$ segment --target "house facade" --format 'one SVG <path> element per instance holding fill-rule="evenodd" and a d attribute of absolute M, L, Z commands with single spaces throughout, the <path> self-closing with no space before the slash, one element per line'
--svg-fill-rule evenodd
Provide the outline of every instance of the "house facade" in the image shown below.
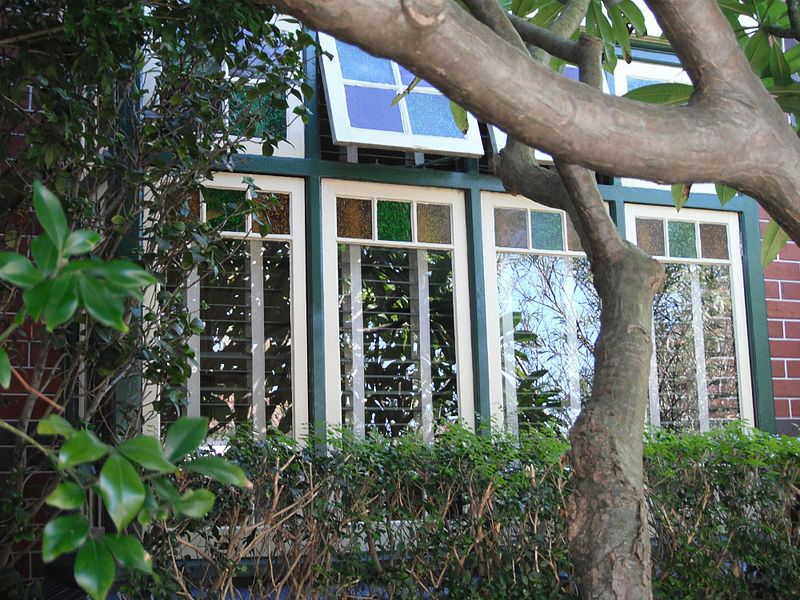
<path fill-rule="evenodd" d="M 207 183 L 198 207 L 200 217 L 220 225 L 232 253 L 224 272 L 195 272 L 183 285 L 188 309 L 205 323 L 205 332 L 189 340 L 197 360 L 187 385 L 187 414 L 206 414 L 221 430 L 251 419 L 259 431 L 274 427 L 302 439 L 311 429 L 346 427 L 359 435 L 397 435 L 410 429 L 430 440 L 440 426 L 458 418 L 474 429 L 484 422 L 514 434 L 527 424 L 556 414 L 567 423 L 576 416 L 590 389 L 599 309 L 585 255 L 566 215 L 507 193 L 491 173 L 490 156 L 505 144 L 505 133 L 470 116 L 465 134 L 455 124 L 448 100 L 423 80 L 404 95 L 415 77 L 396 62 L 379 59 L 321 33 L 325 57 L 307 57 L 315 93 L 309 121 L 304 124 L 288 110 L 263 126 L 286 126 L 286 139 L 271 156 L 261 156 L 259 139 L 251 140 L 229 170 L 216 172 Z M 792 434 L 800 420 L 800 355 L 794 335 L 800 335 L 800 253 L 790 243 L 764 275 L 758 262 L 764 217 L 753 200 L 739 195 L 721 207 L 713 185 L 695 185 L 683 210 L 675 210 L 669 187 L 639 181 L 597 176 L 611 216 L 624 236 L 666 264 L 667 282 L 656 298 L 648 418 L 653 425 L 706 432 L 738 419 L 768 431 Z M 686 80 L 674 56 L 657 43 L 644 43 L 605 80 L 608 93 L 621 94 L 648 83 Z M 148 428 L 155 430 L 171 418 L 149 409 L 159 390 L 144 388 L 143 401 Z M 234 208 L 246 198 L 264 201 L 262 215 L 236 216 Z"/>

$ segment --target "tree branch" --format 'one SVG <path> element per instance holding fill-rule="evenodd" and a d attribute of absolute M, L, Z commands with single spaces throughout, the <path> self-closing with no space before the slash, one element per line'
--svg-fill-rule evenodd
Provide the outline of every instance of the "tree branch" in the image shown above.
<path fill-rule="evenodd" d="M 495 33 L 511 44 L 522 50 L 526 50 L 525 44 L 517 31 L 509 20 L 510 16 L 496 0 L 462 0 L 473 15 L 481 22 L 492 29 Z"/>
<path fill-rule="evenodd" d="M 540 48 L 549 54 L 571 63 L 575 64 L 579 61 L 577 44 L 575 41 L 565 38 L 548 30 L 515 15 L 510 15 L 510 21 L 525 43 Z"/>

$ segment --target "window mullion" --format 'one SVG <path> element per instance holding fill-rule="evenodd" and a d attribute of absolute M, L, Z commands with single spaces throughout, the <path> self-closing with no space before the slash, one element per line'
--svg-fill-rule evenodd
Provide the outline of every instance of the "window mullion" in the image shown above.
<path fill-rule="evenodd" d="M 650 362 L 649 385 L 649 393 L 650 419 L 651 424 L 657 427 L 661 426 L 660 417 L 659 387 L 655 329 L 655 319 L 651 312 L 651 346 L 652 348 Z"/>
<path fill-rule="evenodd" d="M 187 393 L 188 399 L 187 416 L 199 416 L 201 399 L 199 362 L 200 360 L 200 335 L 194 334 L 188 338 L 188 344 L 196 359 L 196 363 L 191 366 L 191 372 L 187 380 Z M 190 320 L 200 317 L 200 284 L 197 266 L 191 272 L 188 277 L 186 289 L 186 302 Z"/>
<path fill-rule="evenodd" d="M 264 283 L 262 245 L 260 241 L 251 241 L 249 245 L 250 263 L 251 323 L 252 391 L 252 413 L 255 430 L 262 433 L 266 431 L 265 382 L 265 363 L 264 298 Z"/>
<path fill-rule="evenodd" d="M 421 414 L 421 423 L 424 440 L 429 444 L 433 441 L 432 373 L 431 356 L 430 311 L 429 303 L 430 295 L 427 254 L 424 250 L 417 250 L 416 255 L 416 270 L 416 276 L 419 314 L 417 328 L 419 335 L 420 392 Z"/>
<path fill-rule="evenodd" d="M 365 434 L 365 373 L 363 305 L 363 288 L 361 266 L 361 246 L 353 244 L 348 246 L 351 290 L 350 295 L 350 316 L 352 351 L 352 393 L 353 427 L 355 435 L 359 438 L 363 438 Z"/>
<path fill-rule="evenodd" d="M 564 283 L 564 303 L 566 322 L 565 332 L 567 364 L 569 408 L 579 412 L 581 408 L 580 379 L 578 349 L 578 322 L 574 302 L 576 287 L 572 259 L 566 258 L 561 261 L 565 268 Z"/>
<path fill-rule="evenodd" d="M 695 358 L 698 401 L 698 411 L 700 431 L 705 432 L 710 430 L 708 399 L 707 376 L 705 354 L 702 307 L 702 293 L 700 281 L 699 266 L 691 265 L 691 289 L 692 323 Z"/>

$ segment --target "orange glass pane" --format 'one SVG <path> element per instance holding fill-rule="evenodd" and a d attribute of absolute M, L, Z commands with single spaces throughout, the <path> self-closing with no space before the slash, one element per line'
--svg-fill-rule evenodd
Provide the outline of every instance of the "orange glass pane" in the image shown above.
<path fill-rule="evenodd" d="M 447 205 L 429 204 L 417 204 L 417 223 L 418 241 L 424 243 L 430 243 L 451 244 L 451 222 L 450 207 Z"/>
<path fill-rule="evenodd" d="M 346 198 L 337 198 L 337 236 L 340 237 L 360 239 L 372 239 L 372 204 L 370 200 Z"/>
<path fill-rule="evenodd" d="M 703 258 L 716 259 L 728 259 L 729 255 L 727 233 L 727 229 L 726 225 L 720 224 L 700 224 L 701 250 Z"/>
<path fill-rule="evenodd" d="M 652 256 L 665 256 L 665 243 L 663 221 L 660 219 L 650 219 L 636 218 L 636 232 L 638 245 L 643 251 Z"/>

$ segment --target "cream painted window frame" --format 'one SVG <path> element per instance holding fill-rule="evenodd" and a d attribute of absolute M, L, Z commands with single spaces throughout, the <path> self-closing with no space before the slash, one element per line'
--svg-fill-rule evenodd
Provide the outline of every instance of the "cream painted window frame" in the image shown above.
<path fill-rule="evenodd" d="M 338 243 L 417 249 L 448 249 L 452 251 L 454 311 L 455 325 L 458 408 L 459 420 L 470 429 L 474 428 L 474 402 L 471 327 L 470 323 L 469 284 L 467 259 L 466 210 L 464 193 L 460 190 L 370 183 L 329 179 L 322 181 L 323 300 L 325 343 L 325 370 L 326 424 L 334 428 L 342 426 L 342 419 L 339 334 L 338 289 Z M 336 204 L 337 197 L 444 204 L 451 206 L 452 244 L 423 244 L 415 242 L 394 242 L 375 239 L 371 242 L 337 237 Z"/>

